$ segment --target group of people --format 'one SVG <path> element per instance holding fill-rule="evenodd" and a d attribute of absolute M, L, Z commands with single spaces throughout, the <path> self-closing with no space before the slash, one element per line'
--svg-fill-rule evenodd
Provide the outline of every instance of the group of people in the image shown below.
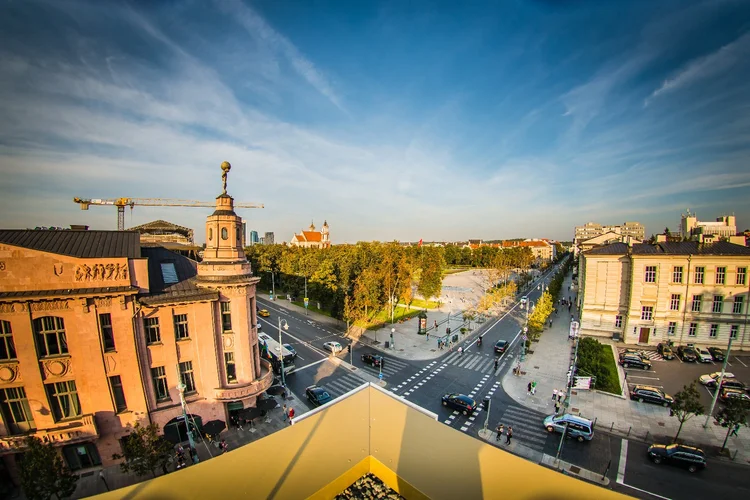
<path fill-rule="evenodd" d="M 175 454 L 175 461 L 177 470 L 184 468 L 189 464 L 187 462 L 186 451 L 182 446 L 183 445 L 178 445 Z M 194 448 L 190 447 L 187 453 L 189 455 L 191 463 L 197 463 L 197 452 Z"/>
<path fill-rule="evenodd" d="M 285 416 L 285 420 L 291 425 L 291 421 L 294 417 L 295 416 L 295 412 L 294 408 L 290 407 L 288 409 L 286 404 L 284 404 L 282 409 Z"/>
<path fill-rule="evenodd" d="M 528 382 L 527 389 L 527 395 L 535 395 L 537 383 L 535 380 Z"/>
<path fill-rule="evenodd" d="M 496 429 L 497 436 L 496 434 L 496 441 L 500 441 L 505 431 L 504 426 L 501 422 Z M 508 426 L 505 444 L 510 445 L 513 434 L 512 426 Z"/>
<path fill-rule="evenodd" d="M 552 400 L 554 403 L 555 410 L 555 414 L 559 414 L 562 407 L 562 400 L 565 395 L 565 391 L 563 390 L 554 389 L 553 391 Z"/>

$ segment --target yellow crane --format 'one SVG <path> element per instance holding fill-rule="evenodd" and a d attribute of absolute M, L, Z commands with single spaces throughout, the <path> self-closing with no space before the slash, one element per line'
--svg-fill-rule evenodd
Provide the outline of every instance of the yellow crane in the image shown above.
<path fill-rule="evenodd" d="M 82 210 L 88 210 L 90 205 L 108 205 L 117 207 L 118 215 L 117 226 L 120 231 L 125 230 L 124 211 L 125 207 L 129 206 L 132 210 L 134 206 L 164 206 L 187 207 L 194 207 L 215 208 L 215 202 L 207 202 L 191 200 L 152 198 L 126 198 L 100 199 L 79 198 L 77 197 L 72 200 L 79 204 Z M 235 202 L 234 208 L 264 208 L 264 204 Z"/>

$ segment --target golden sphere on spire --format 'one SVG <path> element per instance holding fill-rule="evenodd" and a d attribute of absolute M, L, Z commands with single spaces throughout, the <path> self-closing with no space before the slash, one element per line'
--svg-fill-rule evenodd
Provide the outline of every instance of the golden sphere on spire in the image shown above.
<path fill-rule="evenodd" d="M 227 194 L 227 175 L 231 168 L 231 164 L 229 162 L 225 161 L 221 164 L 222 174 L 223 190 L 223 194 Z"/>

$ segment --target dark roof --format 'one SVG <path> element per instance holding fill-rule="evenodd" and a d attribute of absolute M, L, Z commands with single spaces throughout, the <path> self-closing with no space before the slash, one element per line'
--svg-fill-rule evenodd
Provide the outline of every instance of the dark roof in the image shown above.
<path fill-rule="evenodd" d="M 137 258 L 141 257 L 139 233 L 134 231 L 100 231 L 78 230 L 0 230 L 0 243 L 22 247 L 34 250 L 70 256 L 80 258 L 107 258 L 118 257 Z"/>
<path fill-rule="evenodd" d="M 139 233 L 150 234 L 154 232 L 176 232 L 188 236 L 192 230 L 186 227 L 177 225 L 168 221 L 160 220 L 156 220 L 137 226 L 131 227 L 130 231 L 138 231 Z"/>
<path fill-rule="evenodd" d="M 648 243 L 636 244 L 632 245 L 632 255 L 715 255 L 738 256 L 750 256 L 750 247 L 735 244 L 725 241 L 720 241 L 713 243 L 701 243 L 693 241 L 685 241 L 681 242 L 660 242 L 653 244 Z M 586 255 L 624 255 L 628 253 L 628 245 L 624 243 L 619 242 L 613 244 L 597 247 L 585 252 Z"/>
<path fill-rule="evenodd" d="M 83 288 L 73 289 L 41 290 L 34 290 L 7 292 L 0 292 L 0 299 L 30 299 L 64 295 L 80 296 L 87 295 L 99 296 L 100 295 L 117 294 L 129 292 L 133 293 L 138 291 L 138 287 L 132 286 L 120 286 L 116 287 Z"/>
<path fill-rule="evenodd" d="M 218 300 L 218 292 L 197 287 L 193 280 L 197 273 L 197 262 L 177 253 L 168 250 L 162 247 L 144 247 L 141 250 L 143 256 L 148 259 L 149 293 L 141 296 L 140 301 L 148 305 L 152 305 L 175 302 L 206 300 Z M 172 284 L 164 283 L 161 263 L 173 263 L 177 276 L 178 281 Z"/>

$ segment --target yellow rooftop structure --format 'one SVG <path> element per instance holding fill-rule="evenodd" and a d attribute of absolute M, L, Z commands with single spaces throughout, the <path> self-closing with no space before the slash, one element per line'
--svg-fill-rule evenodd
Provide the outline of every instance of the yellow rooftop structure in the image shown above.
<path fill-rule="evenodd" d="M 239 498 L 260 499 L 328 499 L 334 497 L 369 471 L 406 499 L 474 499 L 487 498 L 536 499 L 622 499 L 626 496 L 561 474 L 518 457 L 442 424 L 434 414 L 382 389 L 376 385 L 367 383 L 332 402 L 296 418 L 288 428 L 208 461 L 141 483 L 100 495 L 101 500 L 126 498 L 131 499 Z"/>

